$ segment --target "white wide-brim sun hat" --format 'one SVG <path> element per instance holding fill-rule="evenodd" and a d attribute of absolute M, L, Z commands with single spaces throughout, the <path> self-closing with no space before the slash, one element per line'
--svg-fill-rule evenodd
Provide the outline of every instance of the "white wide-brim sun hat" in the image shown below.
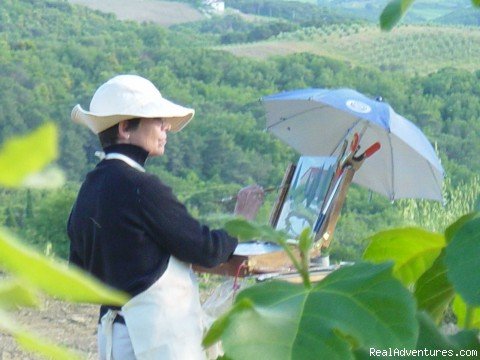
<path fill-rule="evenodd" d="M 194 116 L 194 109 L 184 107 L 176 104 L 162 97 L 160 91 L 148 80 L 142 77 L 135 75 L 118 75 L 109 80 L 98 88 L 93 97 L 90 103 L 90 111 L 84 110 L 80 105 L 76 105 L 71 112 L 71 117 L 74 122 L 87 126 L 93 133 L 97 134 L 111 127 L 124 120 L 135 118 L 163 118 L 171 124 L 170 131 L 177 132 L 184 128 Z"/>

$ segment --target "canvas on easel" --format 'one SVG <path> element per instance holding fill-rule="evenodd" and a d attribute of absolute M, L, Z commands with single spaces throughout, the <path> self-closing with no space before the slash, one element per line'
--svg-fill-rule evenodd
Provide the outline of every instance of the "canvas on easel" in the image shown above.
<path fill-rule="evenodd" d="M 324 157 L 302 156 L 299 160 L 285 199 L 282 204 L 281 209 L 275 222 L 274 228 L 286 232 L 292 239 L 296 239 L 305 228 L 310 227 L 313 231 L 315 223 L 322 208 L 323 208 L 326 196 L 335 172 L 337 159 L 334 157 Z"/>
<path fill-rule="evenodd" d="M 296 166 L 288 167 L 281 185 L 279 194 L 270 218 L 270 224 L 277 230 L 281 230 L 287 233 L 293 242 L 306 227 L 311 228 L 315 243 L 310 252 L 311 257 L 320 256 L 322 248 L 327 248 L 330 244 L 347 192 L 355 173 L 361 166 L 366 159 L 380 149 L 380 143 L 375 143 L 362 153 L 358 155 L 360 136 L 355 132 L 350 144 L 346 139 L 343 143 L 338 156 L 327 157 L 311 156 L 301 156 Z M 291 261 L 281 246 L 264 239 L 264 241 L 255 241 L 240 243 L 230 261 L 214 269 L 203 269 L 203 271 L 235 276 L 294 271 Z"/>
<path fill-rule="evenodd" d="M 338 166 L 338 159 L 334 157 L 319 157 L 301 156 L 296 166 L 292 164 L 288 167 L 279 190 L 276 202 L 271 212 L 270 223 L 276 230 L 281 230 L 287 233 L 291 239 L 296 239 L 302 230 L 308 225 L 312 230 L 323 206 Z M 264 241 L 253 241 L 240 243 L 230 261 L 213 269 L 207 269 L 195 267 L 196 270 L 226 275 L 239 276 L 294 270 L 290 260 L 281 246 L 265 239 Z"/>

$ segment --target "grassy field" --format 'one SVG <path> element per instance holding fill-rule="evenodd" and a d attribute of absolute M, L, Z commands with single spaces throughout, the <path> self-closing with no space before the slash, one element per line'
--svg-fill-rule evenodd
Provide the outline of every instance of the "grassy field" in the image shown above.
<path fill-rule="evenodd" d="M 276 55 L 284 55 L 301 52 L 308 52 L 349 62 L 353 65 L 368 66 L 386 70 L 400 71 L 411 74 L 424 74 L 432 72 L 444 67 L 453 66 L 470 70 L 480 70 L 480 28 L 449 27 L 441 26 L 417 26 L 409 25 L 401 26 L 388 33 L 381 32 L 376 26 L 344 26 L 334 25 L 323 29 L 308 29 L 292 34 L 286 34 L 275 39 L 256 43 L 224 46 L 220 48 L 236 55 L 261 59 Z"/>
<path fill-rule="evenodd" d="M 175 24 L 201 20 L 206 18 L 201 12 L 184 3 L 166 1 L 146 0 L 69 0 L 69 3 L 83 5 L 107 13 L 113 13 L 121 20 L 127 20 L 153 22 L 166 27 Z"/>

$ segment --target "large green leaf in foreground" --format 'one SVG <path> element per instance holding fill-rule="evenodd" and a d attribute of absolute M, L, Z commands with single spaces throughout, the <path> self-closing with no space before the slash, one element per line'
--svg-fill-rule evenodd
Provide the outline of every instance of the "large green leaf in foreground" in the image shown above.
<path fill-rule="evenodd" d="M 471 328 L 480 329 L 480 307 L 472 307 L 468 309 L 467 305 L 459 295 L 456 295 L 453 304 L 453 310 L 457 318 L 457 325 L 462 328 Z M 471 313 L 467 315 L 468 311 Z M 471 317 L 468 320 L 467 317 Z"/>
<path fill-rule="evenodd" d="M 248 288 L 238 295 L 235 306 L 225 315 L 216 321 L 205 338 L 204 345 L 210 345 L 221 338 L 226 355 L 232 359 L 274 359 L 278 360 L 297 359 L 354 359 L 353 351 L 373 347 L 380 349 L 391 347 L 414 347 L 418 334 L 418 324 L 415 318 L 415 304 L 411 295 L 392 275 L 392 265 L 386 263 L 378 265 L 362 263 L 337 270 L 322 281 L 310 288 L 306 288 L 302 285 L 276 281 L 265 283 Z"/>
<path fill-rule="evenodd" d="M 6 141 L 0 151 L 0 186 L 10 187 L 19 186 L 30 175 L 38 172 L 57 157 L 58 150 L 57 139 L 57 130 L 54 124 L 50 123 L 46 123 L 34 131 L 22 137 L 16 137 Z"/>
<path fill-rule="evenodd" d="M 42 290 L 48 294 L 68 301 L 118 305 L 122 305 L 128 300 L 127 296 L 119 292 L 107 289 L 97 281 L 79 270 L 75 268 L 69 267 L 65 264 L 45 257 L 26 247 L 9 232 L 5 229 L 0 227 L 0 269 L 4 269 L 22 279 L 26 281 L 33 286 Z"/>
<path fill-rule="evenodd" d="M 446 249 L 445 263 L 448 270 L 447 275 L 453 286 L 467 304 L 473 306 L 480 306 L 480 255 L 480 217 L 474 217 L 466 222 L 456 231 Z"/>
<path fill-rule="evenodd" d="M 428 312 L 435 322 L 440 323 L 449 305 L 455 296 L 455 291 L 447 276 L 447 268 L 445 264 L 445 255 L 446 249 L 444 248 L 434 263 L 418 280 L 415 285 L 415 295 L 419 309 L 423 309 Z M 467 223 L 478 216 L 478 213 L 472 213 L 463 216 L 448 227 L 445 232 L 445 238 L 447 243 L 451 242 L 458 230 L 462 228 Z M 459 321 L 461 316 L 466 312 L 464 310 L 462 314 L 456 313 Z"/>
<path fill-rule="evenodd" d="M 364 259 L 375 262 L 382 262 L 391 260 L 395 261 L 394 274 L 407 286 L 415 283 L 422 274 L 429 268 L 430 268 L 442 249 L 445 245 L 445 241 L 444 236 L 417 228 L 405 228 L 403 229 L 396 229 L 379 232 L 372 237 L 370 243 L 363 256 Z"/>
<path fill-rule="evenodd" d="M 382 30 L 391 30 L 401 19 L 405 14 L 414 1 L 415 0 L 391 0 L 387 5 L 382 12 L 380 16 L 380 26 Z"/>
<path fill-rule="evenodd" d="M 432 320 L 426 313 L 420 311 L 417 315 L 420 326 L 420 331 L 416 349 L 427 349 L 429 353 L 421 358 L 432 358 L 437 359 L 450 358 L 455 356 L 455 354 L 460 354 L 460 350 L 476 350 L 476 351 L 480 350 L 480 343 L 476 331 L 471 331 L 463 330 L 452 336 L 445 335 L 440 331 Z M 436 356 L 432 355 L 436 352 Z"/>
<path fill-rule="evenodd" d="M 457 219 L 454 223 L 450 224 L 445 231 L 445 237 L 447 244 L 451 242 L 453 238 L 459 229 L 461 229 L 465 224 L 474 219 L 480 217 L 480 212 L 473 212 L 466 214 Z"/>
<path fill-rule="evenodd" d="M 288 235 L 281 231 L 274 230 L 271 226 L 262 224 L 258 224 L 253 222 L 248 221 L 242 218 L 234 217 L 225 217 L 228 221 L 224 222 L 223 228 L 232 236 L 237 237 L 240 241 L 245 240 L 261 240 L 268 239 L 277 243 L 281 244 L 286 242 Z"/>
<path fill-rule="evenodd" d="M 431 268 L 428 269 L 419 279 L 415 285 L 415 290 L 414 294 L 418 304 L 418 308 L 427 311 L 436 323 L 440 323 L 444 316 L 445 312 L 455 295 L 455 292 L 447 277 L 447 269 L 444 263 L 445 250 L 442 250 L 441 254 L 435 261 Z"/>
<path fill-rule="evenodd" d="M 6 281 L 0 281 L 0 309 L 4 310 L 15 309 L 19 307 L 33 307 L 39 305 L 39 301 L 34 291 L 20 282 L 15 280 L 10 280 Z"/>

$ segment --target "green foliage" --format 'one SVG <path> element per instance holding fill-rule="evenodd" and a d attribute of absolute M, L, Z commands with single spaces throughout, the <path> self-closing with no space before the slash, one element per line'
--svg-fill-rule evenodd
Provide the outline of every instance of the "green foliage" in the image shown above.
<path fill-rule="evenodd" d="M 415 5 L 411 7 L 402 20 L 405 23 L 422 23 L 435 21 L 442 16 L 458 9 L 463 9 L 468 7 L 468 0 L 416 0 Z M 324 6 L 328 5 L 346 13 L 373 22 L 378 23 L 380 15 L 386 6 L 387 1 L 369 0 L 355 1 L 357 0 L 318 0 L 318 4 Z"/>
<path fill-rule="evenodd" d="M 274 281 L 250 287 L 239 294 L 232 309 L 214 324 L 204 340 L 206 346 L 221 338 L 224 349 L 228 357 L 234 359 L 260 358 L 265 359 L 354 359 L 353 351 L 367 350 L 371 347 L 379 348 L 398 347 L 414 348 L 418 333 L 418 326 L 415 320 L 415 309 L 414 302 L 407 290 L 391 276 L 391 265 L 386 264 L 380 265 L 359 264 L 336 271 L 321 282 L 308 289 L 300 285 Z"/>
<path fill-rule="evenodd" d="M 435 324 L 425 312 L 419 312 L 417 316 L 420 326 L 420 331 L 416 349 L 440 349 L 445 352 L 440 353 L 442 357 L 448 356 L 452 356 L 459 353 L 462 350 L 478 350 L 480 349 L 476 331 L 471 331 L 463 330 L 453 336 L 447 336 L 439 332 Z"/>
<path fill-rule="evenodd" d="M 182 103 L 196 107 L 198 115 L 186 131 L 170 136 L 166 159 L 159 166 L 183 179 L 185 171 L 194 171 L 201 181 L 234 183 L 238 186 L 253 181 L 269 186 L 278 185 L 287 163 L 296 156 L 291 150 L 262 131 L 264 122 L 263 111 L 257 101 L 261 96 L 293 87 L 354 87 L 373 96 L 380 94 L 400 111 L 419 123 L 432 138 L 438 141 L 440 154 L 448 152 L 444 164 L 451 166 L 466 180 L 472 172 L 480 170 L 480 164 L 468 165 L 464 154 L 475 154 L 478 146 L 475 142 L 479 131 L 474 122 L 480 112 L 470 97 L 455 104 L 447 101 L 454 94 L 434 93 L 436 85 L 429 81 L 430 77 L 411 79 L 358 67 L 354 69 L 342 62 L 303 54 L 261 62 L 239 59 L 222 52 L 204 48 L 205 42 L 189 38 L 185 28 L 169 31 L 152 25 L 116 21 L 113 17 L 53 0 L 48 7 L 39 2 L 4 2 L 1 13 L 0 44 L 2 50 L 0 90 L 0 117 L 7 120 L 0 131 L 0 139 L 6 139 L 14 133 L 23 132 L 48 118 L 62 123 L 59 163 L 66 172 L 68 179 L 78 181 L 96 161 L 92 154 L 98 149 L 98 142 L 87 130 L 70 123 L 65 116 L 65 109 L 70 109 L 77 101 L 87 108 L 90 96 L 99 83 L 118 72 L 134 72 L 150 78 L 160 89 L 165 96 Z M 442 40 L 448 35 L 431 37 L 431 30 L 415 39 L 387 46 L 387 40 L 372 39 L 372 49 L 353 35 L 364 36 L 366 29 L 356 24 L 348 25 L 335 23 L 336 35 L 315 47 L 333 55 L 332 46 L 345 43 L 350 52 L 343 57 L 353 62 L 368 55 L 363 63 L 386 69 L 400 66 L 412 59 L 429 59 L 428 64 L 433 64 L 431 53 L 407 53 L 398 49 L 409 49 L 418 41 L 418 49 L 439 48 L 439 59 L 448 54 L 466 54 L 463 50 L 425 45 L 422 41 Z M 458 97 L 470 94 L 475 97 L 478 80 L 476 74 L 456 72 L 455 76 L 464 87 L 451 89 Z M 477 42 L 472 34 L 471 40 L 447 39 L 449 44 L 472 50 L 462 61 L 452 60 L 448 64 L 467 65 L 473 69 Z M 228 27 L 230 21 L 233 30 L 243 34 L 254 29 L 244 31 L 234 18 L 226 16 L 218 26 Z M 431 77 L 450 79 L 452 74 L 444 72 Z M 276 21 L 265 21 L 252 24 L 268 27 Z M 304 18 L 297 8 L 297 19 Z M 407 27 L 403 37 L 411 36 Z M 290 10 L 296 3 L 285 4 Z M 381 50 L 388 54 L 381 60 Z M 415 65 L 406 70 L 416 71 Z M 207 27 L 215 25 L 213 19 Z M 399 61 L 389 65 L 388 61 Z"/>
<path fill-rule="evenodd" d="M 392 260 L 395 262 L 394 273 L 402 282 L 406 286 L 416 282 L 421 275 L 429 268 L 430 268 L 442 249 L 445 245 L 444 237 L 438 234 L 428 232 L 420 229 L 410 228 L 383 231 L 376 234 L 370 239 L 370 243 L 363 256 L 365 260 L 376 262 L 380 262 Z"/>
<path fill-rule="evenodd" d="M 480 276 L 469 276 L 476 273 L 480 267 L 480 259 L 478 255 L 480 252 L 480 218 L 476 217 L 464 223 L 456 232 L 446 249 L 445 264 L 448 270 L 448 277 L 455 289 L 466 302 L 468 304 L 472 306 L 480 306 Z"/>
<path fill-rule="evenodd" d="M 394 28 L 395 26 L 401 19 L 406 13 L 409 8 L 416 0 L 391 0 L 383 10 L 380 19 L 380 27 L 384 30 L 388 31 Z M 480 0 L 471 0 L 473 6 L 480 6 Z"/>
<path fill-rule="evenodd" d="M 21 306 L 36 306 L 39 300 L 37 295 L 40 291 L 63 300 L 71 301 L 121 305 L 127 301 L 128 297 L 124 294 L 105 287 L 97 281 L 75 268 L 70 268 L 63 262 L 45 257 L 30 249 L 19 241 L 10 231 L 0 227 L 0 268 L 14 276 L 13 280 L 1 280 L 0 285 L 0 329 L 13 335 L 17 342 L 27 349 L 53 359 L 77 359 L 78 355 L 63 348 L 51 344 L 32 335 L 10 320 L 8 315 L 3 311 Z M 46 124 L 31 135 L 11 139 L 0 151 L 0 173 L 9 173 L 8 178 L 4 176 L 2 184 L 10 187 L 21 186 L 25 178 L 39 171 L 56 157 L 56 127 L 50 124 Z M 12 166 L 11 159 L 18 161 Z M 29 163 L 28 158 L 33 158 Z"/>
<path fill-rule="evenodd" d="M 57 157 L 57 134 L 55 126 L 50 123 L 42 126 L 33 132 L 23 137 L 16 137 L 5 142 L 0 150 L 0 168 L 5 169 L 15 169 L 15 171 L 4 171 L 0 172 L 0 185 L 4 187 L 13 187 L 26 180 L 27 176 L 40 170 Z"/>
<path fill-rule="evenodd" d="M 246 240 L 265 239 L 267 238 L 280 244 L 285 244 L 288 237 L 288 235 L 282 232 L 274 230 L 273 228 L 268 225 L 257 224 L 249 222 L 242 218 L 235 218 L 225 223 L 224 228 L 233 236 L 238 237 L 239 240 Z"/>
<path fill-rule="evenodd" d="M 0 309 L 6 310 L 10 310 L 15 309 L 19 307 L 33 307 L 38 305 L 38 299 L 35 292 L 31 289 L 27 287 L 23 286 L 21 282 L 17 280 L 8 280 L 0 283 Z"/>
<path fill-rule="evenodd" d="M 471 328 L 478 304 L 478 283 L 480 276 L 476 270 L 480 265 L 480 260 L 474 255 L 478 253 L 478 236 L 480 229 L 480 219 L 478 213 L 473 213 L 462 217 L 446 229 L 445 236 L 432 234 L 419 229 L 413 229 L 406 231 L 404 229 L 392 230 L 375 235 L 372 245 L 365 253 L 365 258 L 378 262 L 387 259 L 394 259 L 396 268 L 400 268 L 410 256 L 402 256 L 397 254 L 414 254 L 415 261 L 410 262 L 402 271 L 393 272 L 396 276 L 405 281 L 405 274 L 408 274 L 407 285 L 414 284 L 413 288 L 420 308 L 429 312 L 435 321 L 439 322 L 454 297 L 459 295 L 464 298 L 466 303 L 464 307 L 458 305 L 455 311 L 464 311 L 458 314 L 467 329 Z M 416 251 L 419 243 L 425 243 L 423 251 Z M 417 235 L 412 237 L 412 230 Z M 441 239 L 446 238 L 446 243 Z"/>
<path fill-rule="evenodd" d="M 475 270 L 462 275 L 470 280 L 460 280 L 445 274 L 451 272 L 453 263 L 444 260 L 446 253 L 459 254 L 459 247 L 465 253 L 477 254 L 477 235 L 480 229 L 478 212 L 463 217 L 449 227 L 444 236 L 419 229 L 402 229 L 385 231 L 375 235 L 365 257 L 381 264 L 360 263 L 338 269 L 318 283 L 312 286 L 309 282 L 299 285 L 277 281 L 254 285 L 239 294 L 232 309 L 214 323 L 204 339 L 204 345 L 209 346 L 221 339 L 227 358 L 240 359 L 256 357 L 282 359 L 315 359 L 325 357 L 343 359 L 366 358 L 370 348 L 441 349 L 450 355 L 461 350 L 480 350 L 478 330 L 467 330 L 473 327 L 478 328 L 478 314 L 477 299 L 471 295 L 477 293 L 479 274 Z M 472 287 L 465 305 L 458 294 L 454 307 L 460 323 L 466 328 L 453 336 L 444 335 L 436 326 L 455 295 L 467 282 Z M 236 220 L 226 223 L 231 232 L 254 238 L 260 234 L 274 236 L 278 235 L 260 226 L 243 221 Z M 453 267 L 454 272 L 465 264 L 458 260 Z M 307 241 L 300 239 L 298 246 L 304 251 Z M 279 242 L 287 251 L 288 246 L 280 237 Z M 468 260 L 478 269 L 478 260 Z M 385 261 L 393 258 L 394 264 Z M 404 285 L 393 278 L 400 278 Z M 406 289 L 414 290 L 415 300 L 412 293 Z"/>
<path fill-rule="evenodd" d="M 459 295 L 456 295 L 453 302 L 453 310 L 456 315 L 457 319 L 457 323 L 460 327 L 467 328 L 473 328 L 480 329 L 480 307 L 473 308 L 475 309 L 470 309 L 469 319 L 467 319 L 467 315 L 468 309 L 467 305 Z"/>
<path fill-rule="evenodd" d="M 212 43 L 227 44 L 250 42 L 265 40 L 281 33 L 287 33 L 298 29 L 299 25 L 286 21 L 280 21 L 276 20 L 268 21 L 248 21 L 238 15 L 227 15 L 223 16 L 215 16 L 207 20 L 175 26 L 170 29 L 175 30 L 195 33 L 208 34 L 212 37 Z"/>
<path fill-rule="evenodd" d="M 227 219 L 228 221 L 224 223 L 223 227 L 231 236 L 235 236 L 240 240 L 268 239 L 281 245 L 292 263 L 299 273 L 306 288 L 311 286 L 309 275 L 309 255 L 311 246 L 313 243 L 311 229 L 307 228 L 301 234 L 297 242 L 299 253 L 295 253 L 293 248 L 287 243 L 288 235 L 282 231 L 274 230 L 271 226 L 253 223 L 241 218 Z"/>
<path fill-rule="evenodd" d="M 368 239 L 376 233 L 386 228 L 394 228 L 407 225 L 402 217 L 397 204 L 393 204 L 384 197 L 366 190 L 354 184 L 349 188 L 348 193 L 339 221 L 335 230 L 333 243 L 331 243 L 330 250 L 331 259 L 335 261 L 353 261 L 360 260 L 368 244 Z"/>
<path fill-rule="evenodd" d="M 66 223 L 77 193 L 77 187 L 68 184 L 54 191 L 37 191 L 32 197 L 35 195 L 35 202 L 32 206 L 32 216 L 24 219 L 22 228 L 17 230 L 25 239 L 29 239 L 28 243 L 33 245 L 41 251 L 45 251 L 47 246 L 51 247 L 49 253 L 64 259 L 68 259 L 69 243 L 66 232 Z"/>
<path fill-rule="evenodd" d="M 444 248 L 441 253 L 435 260 L 431 267 L 420 276 L 415 285 L 415 298 L 417 299 L 418 307 L 428 312 L 436 323 L 438 323 L 443 319 L 445 310 L 448 307 L 455 295 L 455 292 L 447 277 L 447 269 L 444 263 Z"/>
<path fill-rule="evenodd" d="M 83 273 L 75 268 L 68 268 L 65 263 L 50 260 L 24 246 L 20 242 L 14 235 L 0 227 L 0 266 L 4 269 L 43 291 L 48 294 L 69 301 L 117 305 L 123 304 L 127 300 L 124 295 L 117 294 L 110 290 L 105 290 L 98 282 L 85 278 Z"/>
<path fill-rule="evenodd" d="M 462 182 L 456 186 L 452 186 L 451 180 L 447 178 L 444 184 L 444 204 L 430 202 L 422 200 L 399 200 L 397 206 L 405 225 L 416 226 L 420 226 L 430 231 L 441 232 L 445 232 L 446 241 L 449 242 L 457 229 L 454 227 L 462 225 L 462 221 L 468 221 L 470 217 L 461 218 L 462 215 L 469 213 L 475 210 L 475 205 L 480 195 L 480 184 L 477 177 L 473 177 L 469 182 L 465 183 Z M 437 276 L 433 272 L 432 277 Z M 437 266 L 444 266 L 439 263 Z"/>
<path fill-rule="evenodd" d="M 304 53 L 261 61 L 237 58 L 225 52 L 204 47 L 213 39 L 202 40 L 200 35 L 191 38 L 192 30 L 170 31 L 152 25 L 118 21 L 112 16 L 70 5 L 64 1 L 34 2 L 5 0 L 0 10 L 0 96 L 1 141 L 39 126 L 49 119 L 61 124 L 59 162 L 70 180 L 78 181 L 96 161 L 92 155 L 99 143 L 89 132 L 68 121 L 68 111 L 77 101 L 87 108 L 89 97 L 100 83 L 117 73 L 138 73 L 151 79 L 169 99 L 197 107 L 197 116 L 186 132 L 171 136 L 166 157 L 152 164 L 164 178 L 166 172 L 174 175 L 167 179 L 182 188 L 179 195 L 199 214 L 221 211 L 221 205 L 212 204 L 214 199 L 230 195 L 244 183 L 255 181 L 265 186 L 278 185 L 287 163 L 295 159 L 293 151 L 263 132 L 264 120 L 263 110 L 257 101 L 261 96 L 296 87 L 353 87 L 372 96 L 381 95 L 397 109 L 418 124 L 437 145 L 442 160 L 452 179 L 452 189 L 466 183 L 463 193 L 475 192 L 475 184 L 469 182 L 480 169 L 478 138 L 480 134 L 478 97 L 480 73 L 449 68 L 423 76 L 405 77 L 403 72 L 424 74 L 448 65 L 477 69 L 477 35 L 472 28 L 468 35 L 449 35 L 450 29 L 431 28 L 419 34 L 406 27 L 397 29 L 402 36 L 393 45 L 386 39 L 374 38 L 370 47 L 358 40 L 370 31 L 367 27 L 335 25 L 318 29 L 319 23 L 343 21 L 308 8 L 310 25 L 304 12 L 294 4 L 280 5 L 269 3 L 271 13 L 288 19 L 295 15 L 293 28 L 301 26 L 301 36 L 310 39 L 322 31 L 319 43 L 313 44 L 327 55 L 337 54 L 329 45 L 345 42 L 352 52 L 337 60 Z M 420 306 L 439 321 L 454 292 L 466 294 L 467 304 L 453 306 L 459 322 L 467 328 L 478 327 L 478 311 L 475 304 L 477 294 L 467 289 L 468 284 L 478 284 L 475 270 L 471 274 L 474 278 L 467 281 L 451 270 L 441 254 L 448 251 L 453 259 L 460 259 L 459 249 L 470 255 L 478 250 L 470 239 L 471 218 L 466 220 L 445 236 L 452 243 L 428 252 L 422 266 L 412 266 L 412 274 L 398 273 L 406 279 L 416 279 L 415 296 Z M 39 289 L 55 295 L 57 290 L 70 299 L 87 300 L 86 293 L 73 295 L 68 291 L 77 287 L 78 273 L 71 273 L 64 265 L 33 254 L 10 233 L 2 228 L 1 259 L 19 277 L 18 284 L 6 284 L 0 291 L 1 303 L 6 307 L 29 304 Z M 60 227 L 72 198 L 67 187 L 64 193 L 50 194 L 32 191 L 30 201 L 25 192 L 1 189 L 0 221 L 13 229 L 25 228 L 26 236 L 53 243 L 54 252 L 64 254 L 66 250 L 54 247 L 62 241 Z M 346 209 L 343 235 L 341 219 L 337 234 L 340 245 L 344 235 L 351 257 L 357 255 L 365 245 L 358 240 L 359 233 L 367 233 L 394 223 L 397 214 L 395 209 L 377 201 L 365 202 L 364 192 L 355 197 L 353 192 Z M 0 174 L 13 183 L 10 177 L 16 175 L 19 182 L 31 171 L 50 161 L 41 157 L 39 149 L 56 149 L 49 139 L 53 133 L 48 125 L 42 130 L 47 137 L 31 151 L 14 153 L 20 162 L 31 157 L 39 161 L 21 175 L 13 171 L 18 163 L 1 168 Z M 361 349 L 364 338 L 346 323 L 328 335 L 342 346 Z M 437 345 L 454 340 L 440 337 L 428 321 L 419 317 L 420 331 L 419 344 L 428 343 L 427 339 L 440 339 Z M 28 343 L 33 340 L 1 313 L 0 325 Z M 306 299 L 314 299 L 317 287 L 310 287 L 303 260 L 292 257 L 303 272 Z M 258 30 L 252 37 L 265 38 L 273 25 L 259 23 Z M 37 274 L 44 274 L 62 279 L 57 288 Z M 258 305 L 245 299 L 244 311 L 252 311 Z M 462 209 L 478 201 L 478 197 L 466 197 Z M 381 276 L 387 284 L 393 284 L 386 266 Z M 410 59 L 428 59 L 429 66 L 422 67 Z M 431 222 L 447 224 L 454 219 L 440 217 Z M 347 279 L 342 279 L 349 298 L 353 299 Z M 53 226 L 49 230 L 43 225 L 50 215 Z M 80 282 L 84 288 L 97 289 L 96 285 Z M 103 302 L 98 296 L 96 291 L 88 299 Z M 461 58 L 449 58 L 444 54 L 463 54 Z M 440 257 L 432 260 L 432 251 L 439 251 Z M 416 224 L 424 218 L 422 214 L 412 220 Z M 34 340 L 38 348 L 51 349 Z M 333 324 L 321 323 L 323 331 Z M 415 52 L 414 44 L 426 52 Z M 297 342 L 290 346 L 300 349 L 301 343 Z M 375 300 L 376 293 L 364 292 Z M 37 142 L 33 136 L 27 145 Z M 412 263 L 421 263 L 418 255 Z M 369 69 L 366 64 L 371 64 L 378 69 Z M 383 72 L 397 69 L 400 73 Z M 198 193 L 191 191 L 199 184 Z M 410 297 L 404 305 L 414 301 Z"/>
<path fill-rule="evenodd" d="M 304 26 L 317 26 L 325 24 L 353 22 L 353 17 L 342 14 L 338 11 L 333 11 L 327 7 L 320 7 L 314 4 L 297 2 L 266 0 L 260 1 L 242 0 L 227 0 L 225 3 L 226 7 L 231 7 L 240 10 L 244 13 L 286 19 Z"/>
<path fill-rule="evenodd" d="M 224 46 L 220 48 L 240 56 L 248 56 L 256 59 L 305 52 L 336 59 L 359 67 L 378 69 L 384 72 L 395 72 L 410 76 L 430 74 L 447 67 L 451 67 L 476 71 L 480 65 L 478 60 L 480 49 L 478 40 L 480 32 L 478 27 L 463 28 L 451 26 L 427 25 L 412 25 L 398 26 L 394 32 L 388 33 L 383 32 L 374 25 L 328 25 L 317 28 L 310 27 L 287 33 L 283 33 L 274 38 L 256 43 Z M 426 100 L 422 97 L 418 99 L 412 99 L 411 102 L 422 102 Z M 408 104 L 407 109 L 413 108 L 413 104 Z"/>
<path fill-rule="evenodd" d="M 390 30 L 397 24 L 407 11 L 414 1 L 415 0 L 391 0 L 387 5 L 383 11 L 380 17 L 380 26 L 382 30 Z"/>
<path fill-rule="evenodd" d="M 24 133 L 49 119 L 62 125 L 59 134 L 59 162 L 69 181 L 78 182 L 97 161 L 93 154 L 99 143 L 89 132 L 68 120 L 68 111 L 77 101 L 87 108 L 90 97 L 99 83 L 120 72 L 138 73 L 151 79 L 167 98 L 197 108 L 196 118 L 184 132 L 170 135 L 166 155 L 161 159 L 149 162 L 147 167 L 171 184 L 180 198 L 195 214 L 204 218 L 209 214 L 230 210 L 220 199 L 233 195 L 246 184 L 255 182 L 267 187 L 279 185 L 288 162 L 295 162 L 298 154 L 264 131 L 264 112 L 258 100 L 261 96 L 297 87 L 352 87 L 372 96 L 382 95 L 399 112 L 415 122 L 435 142 L 457 197 L 447 197 L 447 207 L 419 202 L 400 215 L 397 206 L 352 187 L 336 231 L 331 256 L 338 260 L 358 259 L 366 246 L 363 240 L 381 229 L 409 225 L 439 231 L 478 200 L 465 196 L 475 192 L 474 174 L 479 172 L 480 137 L 479 73 L 449 68 L 424 76 L 405 77 L 403 73 L 425 73 L 452 64 L 470 69 L 477 68 L 480 54 L 478 31 L 437 27 L 398 27 L 395 32 L 383 34 L 374 28 L 355 23 L 336 22 L 319 27 L 290 22 L 295 27 L 301 27 L 306 40 L 318 37 L 310 46 L 328 56 L 341 57 L 341 61 L 305 53 L 259 61 L 235 57 L 225 52 L 207 48 L 214 41 L 198 39 L 205 36 L 196 27 L 209 31 L 231 27 L 234 32 L 245 34 L 255 28 L 277 23 L 288 24 L 288 19 L 247 22 L 231 16 L 167 30 L 154 25 L 117 21 L 114 17 L 59 1 L 50 1 L 48 6 L 40 2 L 21 2 L 5 1 L 0 12 L 0 74 L 0 117 L 3 121 L 0 130 L 0 139 L 6 139 L 17 133 Z M 0 223 L 20 233 L 43 251 L 50 243 L 54 253 L 65 257 L 66 242 L 61 225 L 66 213 L 70 196 L 67 189 L 65 202 L 58 196 L 32 191 L 34 217 L 26 217 L 27 198 L 24 192 L 0 192 Z M 40 218 L 45 214 L 51 214 L 52 229 L 42 228 Z M 292 2 L 278 6 L 296 10 L 296 20 L 300 20 L 301 8 Z M 43 204 L 43 200 L 60 209 L 56 214 Z M 446 59 L 446 53 L 461 57 Z M 263 218 L 268 219 L 268 210 L 265 206 Z M 263 53 L 263 49 L 254 49 L 256 54 Z M 463 201 L 454 200 L 463 194 Z M 295 34 L 288 32 L 296 42 Z"/>

